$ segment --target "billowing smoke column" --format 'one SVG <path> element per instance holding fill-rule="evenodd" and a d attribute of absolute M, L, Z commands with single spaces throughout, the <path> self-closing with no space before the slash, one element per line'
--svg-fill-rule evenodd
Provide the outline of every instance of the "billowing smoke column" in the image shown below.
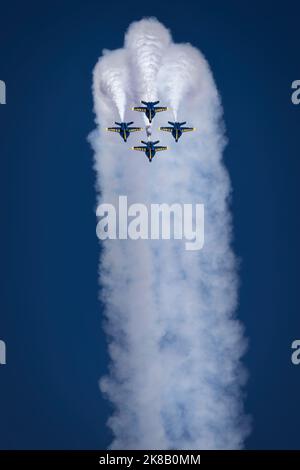
<path fill-rule="evenodd" d="M 108 376 L 101 379 L 101 388 L 115 408 L 108 422 L 114 436 L 111 449 L 241 449 L 249 430 L 248 421 L 244 414 L 241 389 L 245 381 L 245 373 L 240 362 L 246 346 L 241 325 L 234 315 L 237 302 L 237 284 L 236 263 L 231 247 L 231 219 L 227 201 L 230 194 L 230 180 L 221 160 L 225 141 L 220 120 L 222 113 L 219 96 L 208 65 L 201 53 L 190 45 L 173 44 L 168 31 L 156 19 L 147 19 L 132 24 L 127 32 L 124 49 L 105 53 L 95 68 L 93 90 L 98 129 L 90 136 L 95 152 L 99 203 L 117 203 L 119 195 L 127 195 L 129 204 L 136 203 L 202 203 L 205 207 L 205 244 L 201 251 L 186 251 L 182 240 L 106 240 L 102 245 L 100 267 L 101 296 L 106 308 L 106 329 L 109 341 L 110 366 Z M 130 110 L 142 99 L 154 101 L 158 98 L 162 105 L 174 108 L 156 116 L 153 125 L 153 139 L 169 146 L 169 150 L 158 155 L 150 165 L 142 152 L 132 152 L 119 136 L 107 133 L 104 128 L 114 122 L 117 107 L 122 119 L 125 105 L 125 119 L 141 126 L 142 116 Z M 157 128 L 173 118 L 172 111 L 179 120 L 196 127 L 198 131 L 184 135 L 176 144 L 170 134 L 159 132 Z M 135 146 L 144 136 L 136 133 L 129 138 Z"/>

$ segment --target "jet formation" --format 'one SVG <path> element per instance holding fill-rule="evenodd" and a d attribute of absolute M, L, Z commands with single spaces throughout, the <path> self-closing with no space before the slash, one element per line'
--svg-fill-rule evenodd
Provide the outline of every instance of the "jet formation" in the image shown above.
<path fill-rule="evenodd" d="M 167 107 L 158 106 L 160 101 L 151 102 L 141 101 L 144 106 L 134 107 L 131 109 L 138 112 L 143 112 L 146 116 L 150 124 L 146 129 L 149 140 L 150 138 L 150 134 L 149 129 L 151 126 L 152 121 L 157 112 L 168 111 Z M 107 131 L 115 132 L 119 133 L 125 143 L 132 132 L 142 131 L 144 129 L 140 127 L 132 127 L 133 121 L 131 122 L 115 122 L 117 127 L 108 127 Z M 162 146 L 158 146 L 159 141 L 152 142 L 151 140 L 146 141 L 148 142 L 142 141 L 143 146 L 135 146 L 131 149 L 144 152 L 150 163 L 157 152 L 165 150 L 169 147 Z M 182 122 L 175 122 L 167 121 L 170 126 L 160 127 L 159 130 L 163 131 L 170 132 L 177 143 L 183 132 L 194 131 L 195 127 L 185 127 L 186 121 Z"/>

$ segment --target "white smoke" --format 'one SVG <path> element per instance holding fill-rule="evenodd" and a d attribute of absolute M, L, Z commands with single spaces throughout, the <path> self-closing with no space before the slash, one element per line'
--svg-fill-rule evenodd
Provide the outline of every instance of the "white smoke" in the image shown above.
<path fill-rule="evenodd" d="M 134 84 L 135 95 L 137 99 L 147 101 L 157 101 L 157 75 L 161 66 L 162 60 L 166 50 L 170 43 L 171 39 L 169 31 L 155 19 L 149 19 L 133 23 L 130 27 L 125 37 L 125 49 L 128 50 L 129 59 L 134 70 L 132 77 Z"/>
<path fill-rule="evenodd" d="M 201 252 L 184 251 L 184 241 L 174 240 L 108 240 L 103 244 L 100 266 L 101 295 L 106 307 L 106 330 L 109 338 L 110 374 L 101 380 L 101 388 L 113 404 L 115 410 L 109 421 L 114 437 L 111 447 L 117 449 L 238 449 L 243 447 L 248 430 L 248 420 L 244 417 L 241 388 L 245 380 L 245 373 L 239 362 L 246 346 L 242 328 L 234 314 L 237 303 L 237 286 L 236 263 L 231 247 L 231 218 L 228 206 L 230 182 L 222 161 L 222 152 L 225 142 L 220 120 L 222 112 L 219 97 L 208 65 L 200 52 L 189 45 L 174 45 L 167 30 L 154 19 L 134 23 L 127 32 L 124 49 L 116 52 L 108 52 L 99 60 L 94 73 L 94 97 L 98 128 L 91 136 L 95 154 L 95 166 L 99 191 L 98 202 L 117 204 L 119 195 L 128 195 L 128 203 L 203 203 L 205 207 L 205 244 Z M 133 98 L 153 101 L 158 98 L 163 106 L 171 105 L 176 112 L 180 108 L 180 117 L 198 130 L 184 135 L 176 144 L 170 134 L 152 130 L 152 138 L 168 145 L 170 150 L 159 154 L 150 165 L 143 153 L 131 151 L 118 135 L 106 133 L 103 129 L 114 120 L 113 103 L 117 103 L 115 89 L 108 78 L 118 68 L 122 69 L 120 93 L 126 103 Z M 155 128 L 171 119 L 169 112 L 161 112 L 154 119 Z M 127 109 L 124 114 L 138 126 L 142 116 Z M 128 138 L 135 144 L 146 135 L 136 133 Z"/>
<path fill-rule="evenodd" d="M 124 50 L 117 50 L 112 52 L 104 51 L 104 55 L 98 62 L 94 70 L 93 82 L 94 86 L 93 92 L 94 96 L 95 108 L 97 116 L 101 113 L 101 105 L 105 105 L 107 109 L 111 108 L 111 104 L 113 103 L 117 109 L 121 121 L 124 121 L 124 116 L 126 104 L 126 92 L 129 84 L 128 80 L 127 59 L 126 54 Z"/>
<path fill-rule="evenodd" d="M 168 53 L 165 58 L 159 72 L 158 79 L 161 93 L 165 96 L 171 106 L 175 120 L 177 120 L 178 110 L 181 101 L 187 99 L 189 94 L 191 96 L 196 93 L 201 86 L 202 88 L 202 70 L 206 65 L 201 56 L 200 58 L 198 51 L 189 45 L 173 44 L 168 48 Z"/>

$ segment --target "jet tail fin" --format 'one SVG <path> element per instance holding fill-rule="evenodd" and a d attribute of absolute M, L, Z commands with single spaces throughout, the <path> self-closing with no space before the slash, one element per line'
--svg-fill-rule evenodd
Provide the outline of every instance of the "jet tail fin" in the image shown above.
<path fill-rule="evenodd" d="M 181 126 L 186 124 L 186 120 L 185 122 L 181 122 L 179 123 L 180 125 Z"/>
<path fill-rule="evenodd" d="M 143 101 L 141 101 L 141 103 L 147 106 L 147 102 Z"/>
<path fill-rule="evenodd" d="M 140 142 L 144 144 L 147 145 L 147 142 L 143 141 Z"/>
<path fill-rule="evenodd" d="M 133 122 L 127 122 L 127 126 L 129 126 L 133 124 L 135 122 L 131 121 Z"/>
<path fill-rule="evenodd" d="M 116 125 L 121 126 L 121 123 L 117 122 L 115 122 Z"/>
<path fill-rule="evenodd" d="M 155 145 L 158 144 L 160 141 L 159 140 L 152 143 Z"/>
<path fill-rule="evenodd" d="M 176 123 L 168 121 L 168 123 L 172 126 L 176 125 L 174 124 Z"/>
<path fill-rule="evenodd" d="M 153 104 L 154 106 L 158 104 L 159 104 L 160 101 L 155 101 Z"/>

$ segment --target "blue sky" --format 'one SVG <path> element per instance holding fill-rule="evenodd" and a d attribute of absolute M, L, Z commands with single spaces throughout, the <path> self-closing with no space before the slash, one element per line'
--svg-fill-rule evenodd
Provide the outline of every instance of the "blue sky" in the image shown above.
<path fill-rule="evenodd" d="M 155 16 L 169 28 L 176 42 L 190 42 L 201 49 L 209 61 L 222 97 L 228 140 L 225 159 L 233 184 L 234 247 L 241 261 L 240 270 L 241 279 L 239 316 L 245 325 L 250 347 L 244 360 L 250 373 L 246 391 L 246 407 L 253 419 L 253 431 L 247 442 L 247 448 L 300 448 L 298 425 L 300 418 L 298 400 L 300 370 L 290 362 L 291 342 L 300 336 L 298 281 L 299 254 L 298 190 L 299 168 L 298 142 L 300 108 L 291 104 L 291 82 L 299 78 L 298 49 L 298 22 L 300 7 L 295 1 L 286 1 L 280 8 L 269 2 L 254 1 L 247 7 L 236 1 L 221 2 L 207 1 L 172 2 L 172 6 L 158 2 L 116 2 L 105 5 L 93 0 L 85 2 L 19 2 L 12 1 L 1 7 L 0 56 L 0 78 L 7 83 L 7 105 L 0 107 L 0 152 L 1 156 L 0 189 L 2 221 L 0 246 L 1 254 L 0 338 L 7 343 L 7 365 L 0 368 L 0 393 L 1 407 L 0 448 L 106 448 L 111 437 L 105 423 L 110 412 L 109 404 L 103 400 L 98 388 L 98 380 L 107 368 L 106 344 L 101 325 L 101 306 L 98 300 L 97 276 L 99 248 L 95 233 L 95 197 L 92 152 L 85 138 L 94 127 L 91 88 L 92 69 L 103 48 L 114 49 L 122 45 L 124 32 L 131 21 L 147 16 Z"/>

